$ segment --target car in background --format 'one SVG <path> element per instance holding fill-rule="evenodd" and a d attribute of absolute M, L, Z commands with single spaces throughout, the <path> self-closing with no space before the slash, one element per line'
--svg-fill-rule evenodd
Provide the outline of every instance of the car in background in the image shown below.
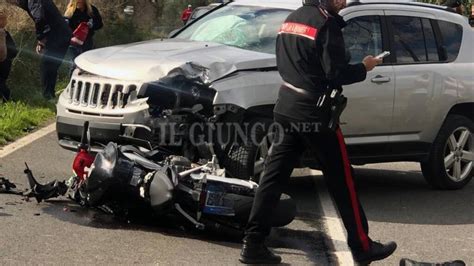
<path fill-rule="evenodd" d="M 80 138 L 84 121 L 90 121 L 92 143 L 99 147 L 109 141 L 120 141 L 122 136 L 142 138 L 158 145 L 163 135 L 185 141 L 174 151 L 194 160 L 216 154 L 230 176 L 257 179 L 262 173 L 272 134 L 265 129 L 253 132 L 244 132 L 247 137 L 258 140 L 258 144 L 234 142 L 223 145 L 213 143 L 194 147 L 186 141 L 190 127 L 197 117 L 207 121 L 205 132 L 219 123 L 260 124 L 272 123 L 273 109 L 282 80 L 276 68 L 275 43 L 280 26 L 291 11 L 301 6 L 300 2 L 287 0 L 237 0 L 217 7 L 173 34 L 169 40 L 156 40 L 99 49 L 84 53 L 75 60 L 77 67 L 68 86 L 60 96 L 57 106 L 57 130 L 60 146 L 75 150 Z M 474 34 L 466 18 L 440 6 L 418 3 L 380 1 L 373 3 L 352 3 L 340 13 L 348 23 L 343 32 L 346 42 L 348 60 L 354 63 L 360 62 L 366 55 L 390 51 L 391 55 L 385 58 L 383 63 L 368 74 L 366 81 L 344 87 L 344 94 L 350 99 L 341 119 L 351 162 L 357 164 L 404 161 L 420 162 L 424 177 L 433 187 L 441 189 L 460 189 L 472 179 L 474 164 L 474 56 L 472 49 Z M 302 165 L 316 167 L 314 158 L 309 154 L 302 157 Z M 168 131 L 157 125 L 173 125 Z"/>

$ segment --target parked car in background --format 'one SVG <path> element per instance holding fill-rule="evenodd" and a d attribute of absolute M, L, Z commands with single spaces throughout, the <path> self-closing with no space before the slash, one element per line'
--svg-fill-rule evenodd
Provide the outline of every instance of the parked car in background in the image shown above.
<path fill-rule="evenodd" d="M 237 0 L 214 9 L 201 18 L 179 30 L 169 40 L 157 40 L 100 49 L 86 53 L 76 59 L 77 68 L 68 86 L 61 95 L 57 107 L 57 129 L 60 146 L 74 150 L 81 135 L 83 122 L 91 121 L 91 138 L 97 147 L 110 141 L 119 141 L 121 135 L 143 138 L 157 145 L 162 142 L 164 129 L 157 125 L 174 125 L 164 135 L 183 140 L 183 144 L 173 149 L 193 160 L 215 152 L 231 176 L 257 179 L 262 172 L 264 160 L 268 152 L 271 135 L 266 129 L 254 132 L 244 132 L 248 138 L 258 139 L 259 144 L 230 143 L 226 145 L 213 145 L 191 146 L 186 140 L 192 123 L 205 119 L 207 127 L 213 128 L 212 123 L 267 124 L 272 122 L 272 111 L 282 79 L 277 72 L 275 58 L 275 41 L 280 26 L 290 12 L 301 5 L 299 1 L 281 0 L 258 1 L 254 0 Z M 385 3 L 381 0 L 376 3 L 352 4 L 340 12 L 349 25 L 344 30 L 348 57 L 353 62 L 360 62 L 365 55 L 390 51 L 391 55 L 370 73 L 364 82 L 344 87 L 344 93 L 350 100 L 341 120 L 352 164 L 404 161 L 420 162 L 423 174 L 430 184 L 439 189 L 460 189 L 472 179 L 474 159 L 474 56 L 472 52 L 473 32 L 466 18 L 439 6 L 417 3 Z M 315 167 L 313 157 L 307 155 L 302 160 L 303 165 Z"/>

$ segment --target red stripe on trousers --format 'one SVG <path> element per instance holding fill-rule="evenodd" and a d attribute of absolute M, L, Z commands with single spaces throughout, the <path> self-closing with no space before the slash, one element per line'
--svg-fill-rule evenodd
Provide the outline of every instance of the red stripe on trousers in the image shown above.
<path fill-rule="evenodd" d="M 344 165 L 345 176 L 346 184 L 348 188 L 350 195 L 352 207 L 355 217 L 355 219 L 358 235 L 364 251 L 368 251 L 369 245 L 368 237 L 363 228 L 360 214 L 359 205 L 357 200 L 357 196 L 352 176 L 344 138 L 342 132 L 339 127 L 336 132 L 338 139 L 342 156 L 342 158 Z"/>

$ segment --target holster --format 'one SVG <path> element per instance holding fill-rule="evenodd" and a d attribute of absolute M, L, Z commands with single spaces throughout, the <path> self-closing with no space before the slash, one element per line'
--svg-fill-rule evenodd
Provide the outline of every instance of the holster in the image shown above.
<path fill-rule="evenodd" d="M 329 129 L 333 131 L 337 130 L 340 123 L 340 117 L 347 105 L 347 99 L 342 93 L 342 89 L 331 89 L 324 95 L 325 103 L 320 103 L 323 105 L 322 108 L 328 110 L 328 116 L 327 122 L 325 126 Z"/>

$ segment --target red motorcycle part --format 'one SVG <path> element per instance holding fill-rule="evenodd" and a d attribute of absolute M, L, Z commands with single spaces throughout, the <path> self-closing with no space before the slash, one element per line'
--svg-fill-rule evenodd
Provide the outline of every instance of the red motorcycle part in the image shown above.
<path fill-rule="evenodd" d="M 73 170 L 75 174 L 79 177 L 81 184 L 86 178 L 86 172 L 85 167 L 89 168 L 92 164 L 93 163 L 95 158 L 91 154 L 90 155 L 86 149 L 79 149 L 81 150 L 77 153 L 73 163 Z"/>

